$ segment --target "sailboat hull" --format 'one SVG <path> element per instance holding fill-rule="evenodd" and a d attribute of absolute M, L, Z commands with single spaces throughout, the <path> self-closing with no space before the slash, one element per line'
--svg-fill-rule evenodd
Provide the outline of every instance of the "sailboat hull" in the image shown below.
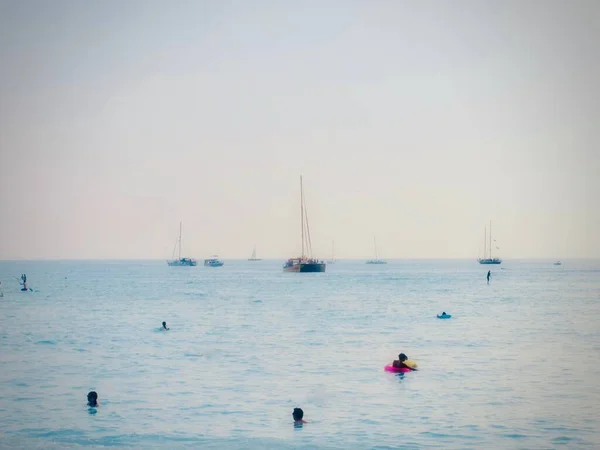
<path fill-rule="evenodd" d="M 484 259 L 480 259 L 477 261 L 481 264 L 486 265 L 502 264 L 502 260 L 495 258 L 491 259 L 488 258 Z"/>
<path fill-rule="evenodd" d="M 325 272 L 326 268 L 326 264 L 324 263 L 305 263 L 307 264 L 302 264 L 301 263 L 299 272 L 305 273 L 316 272 Z"/>
<path fill-rule="evenodd" d="M 196 261 L 192 259 L 183 258 L 179 260 L 174 260 L 168 261 L 167 260 L 168 266 L 175 266 L 179 267 L 184 266 L 192 267 L 197 265 Z"/>
<path fill-rule="evenodd" d="M 284 266 L 283 271 L 286 272 L 309 273 L 317 273 L 326 271 L 326 263 L 300 263 L 298 264 L 288 265 Z"/>

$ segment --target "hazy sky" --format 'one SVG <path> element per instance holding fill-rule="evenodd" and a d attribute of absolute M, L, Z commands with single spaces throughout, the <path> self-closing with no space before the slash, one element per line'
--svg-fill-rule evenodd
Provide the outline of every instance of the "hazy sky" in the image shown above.
<path fill-rule="evenodd" d="M 256 243 L 259 256 L 285 258 L 300 252 L 299 175 L 303 174 L 315 255 L 328 259 L 334 239 L 338 258 L 372 258 L 374 234 L 383 258 L 476 258 L 483 242 L 484 226 L 491 218 L 501 257 L 600 257 L 600 4 L 596 1 L 130 1 L 0 1 L 0 258 L 170 258 L 181 219 L 184 223 L 184 255 L 200 258 L 216 253 L 225 258 L 248 257 Z"/>

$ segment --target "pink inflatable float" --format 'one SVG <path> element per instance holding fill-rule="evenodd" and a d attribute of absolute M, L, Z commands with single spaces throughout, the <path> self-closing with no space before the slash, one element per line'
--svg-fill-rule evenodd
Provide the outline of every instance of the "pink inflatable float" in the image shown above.
<path fill-rule="evenodd" d="M 407 368 L 398 368 L 394 367 L 391 365 L 386 365 L 384 369 L 385 369 L 385 371 L 396 373 L 402 373 L 411 372 L 411 370 Z"/>

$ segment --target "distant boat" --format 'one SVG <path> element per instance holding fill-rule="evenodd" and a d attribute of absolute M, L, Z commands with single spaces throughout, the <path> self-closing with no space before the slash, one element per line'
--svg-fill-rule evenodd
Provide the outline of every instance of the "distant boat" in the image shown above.
<path fill-rule="evenodd" d="M 248 261 L 261 261 L 261 259 L 256 257 L 256 245 L 253 250 L 252 254 L 250 258 L 248 258 Z"/>
<path fill-rule="evenodd" d="M 377 250 L 376 239 L 374 235 L 374 245 L 375 255 L 375 259 L 368 260 L 367 259 L 366 264 L 387 264 L 387 261 L 383 260 L 378 258 L 378 254 Z"/>
<path fill-rule="evenodd" d="M 301 256 L 296 258 L 291 258 L 287 260 L 283 267 L 283 272 L 300 272 L 304 273 L 313 272 L 325 272 L 327 264 L 312 257 L 312 250 L 311 239 L 303 191 L 302 176 L 300 177 L 301 209 L 301 219 L 302 247 Z"/>
<path fill-rule="evenodd" d="M 173 251 L 173 259 L 175 254 L 175 250 L 178 246 L 178 259 L 174 259 L 167 262 L 169 266 L 196 266 L 197 264 L 196 260 L 191 258 L 182 258 L 181 255 L 182 231 L 182 224 L 180 221 L 180 229 L 179 236 L 176 242 L 175 247 Z"/>
<path fill-rule="evenodd" d="M 336 262 L 335 258 L 334 241 L 332 241 L 332 256 L 330 261 L 328 261 L 328 264 L 335 264 Z"/>
<path fill-rule="evenodd" d="M 495 257 L 494 259 L 492 256 L 492 241 L 491 224 L 491 220 L 490 222 L 489 246 L 489 250 L 488 252 L 487 230 L 487 226 L 484 230 L 484 257 L 478 259 L 478 263 L 486 265 L 495 264 L 502 264 L 502 259 Z"/>
<path fill-rule="evenodd" d="M 204 260 L 204 266 L 211 267 L 220 267 L 224 265 L 224 262 L 217 257 L 217 255 L 213 255 L 212 257 Z"/>
<path fill-rule="evenodd" d="M 561 261 L 557 261 L 553 263 L 553 265 L 558 266 L 562 265 Z"/>

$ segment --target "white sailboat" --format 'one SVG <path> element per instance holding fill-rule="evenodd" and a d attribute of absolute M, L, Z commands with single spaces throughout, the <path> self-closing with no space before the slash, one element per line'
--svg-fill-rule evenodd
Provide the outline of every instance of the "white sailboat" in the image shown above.
<path fill-rule="evenodd" d="M 182 258 L 181 255 L 182 231 L 182 224 L 180 221 L 180 230 L 178 239 L 176 241 L 175 247 L 173 251 L 173 258 L 175 254 L 175 248 L 179 247 L 178 248 L 178 258 L 167 261 L 169 266 L 196 266 L 197 264 L 196 260 L 192 258 Z"/>
<path fill-rule="evenodd" d="M 257 258 L 256 255 L 256 247 L 255 245 L 252 254 L 250 258 L 248 258 L 248 261 L 261 261 L 261 258 Z"/>
<path fill-rule="evenodd" d="M 387 261 L 379 259 L 378 256 L 376 241 L 375 235 L 374 237 L 374 245 L 375 255 L 375 259 L 368 260 L 367 259 L 366 264 L 387 264 Z"/>
<path fill-rule="evenodd" d="M 332 241 L 332 256 L 330 261 L 328 261 L 328 264 L 334 264 L 336 263 L 335 254 L 334 241 Z"/>

